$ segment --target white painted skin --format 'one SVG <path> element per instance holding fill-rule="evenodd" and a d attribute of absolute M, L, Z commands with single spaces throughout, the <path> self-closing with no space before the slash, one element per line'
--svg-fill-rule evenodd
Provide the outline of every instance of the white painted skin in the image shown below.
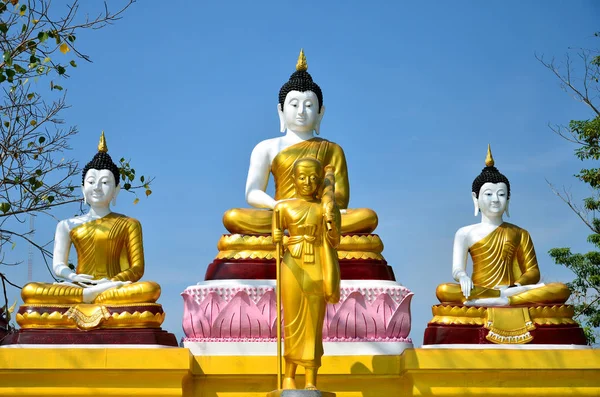
<path fill-rule="evenodd" d="M 311 91 L 300 92 L 292 91 L 287 94 L 282 108 L 278 103 L 278 111 L 280 123 L 280 129 L 285 135 L 259 142 L 252 151 L 248 173 L 245 193 L 248 204 L 257 208 L 273 209 L 278 202 L 266 192 L 272 161 L 281 150 L 293 145 L 313 138 L 315 133 L 319 133 L 320 124 L 326 108 L 322 106 L 320 112 L 318 99 L 315 93 Z"/>
<path fill-rule="evenodd" d="M 61 283 L 77 287 L 84 288 L 83 295 L 83 303 L 91 303 L 101 293 L 111 288 L 122 286 L 131 282 L 111 281 L 105 278 L 94 281 L 94 275 L 84 274 L 78 274 L 72 271 L 68 266 L 69 251 L 72 244 L 70 232 L 73 228 L 93 220 L 101 218 L 111 213 L 110 203 L 115 201 L 120 190 L 111 171 L 91 169 L 86 172 L 82 189 L 84 200 L 90 207 L 90 211 L 84 215 L 60 221 L 56 229 L 53 256 L 53 270 L 56 275 L 66 281 Z"/>
<path fill-rule="evenodd" d="M 468 251 L 471 246 L 491 233 L 503 223 L 503 214 L 509 210 L 508 188 L 504 182 L 499 183 L 485 183 L 480 189 L 478 198 L 474 192 L 472 195 L 476 217 L 481 211 L 481 222 L 460 228 L 456 233 L 454 242 L 453 255 L 452 276 L 461 286 L 461 290 L 464 296 L 468 298 L 473 287 L 472 279 L 466 272 Z M 487 298 L 468 300 L 464 304 L 468 306 L 499 306 L 508 305 L 510 296 L 545 285 L 539 284 L 521 286 L 517 283 L 515 288 L 501 285 L 494 288 L 501 290 L 501 296 L 497 298 Z"/>

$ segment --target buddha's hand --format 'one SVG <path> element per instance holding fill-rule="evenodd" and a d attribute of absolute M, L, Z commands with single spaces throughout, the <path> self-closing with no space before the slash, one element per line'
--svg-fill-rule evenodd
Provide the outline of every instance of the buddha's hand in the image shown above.
<path fill-rule="evenodd" d="M 272 235 L 273 241 L 274 243 L 278 243 L 283 241 L 283 231 L 280 229 L 274 229 Z"/>
<path fill-rule="evenodd" d="M 70 273 L 67 277 L 69 281 L 76 283 L 88 284 L 97 284 L 102 283 L 102 280 L 95 280 L 93 275 L 85 274 Z"/>
<path fill-rule="evenodd" d="M 466 298 L 468 299 L 473 288 L 473 283 L 471 278 L 465 273 L 463 273 L 459 278 L 459 282 L 461 287 L 461 291 L 465 297 Z"/>

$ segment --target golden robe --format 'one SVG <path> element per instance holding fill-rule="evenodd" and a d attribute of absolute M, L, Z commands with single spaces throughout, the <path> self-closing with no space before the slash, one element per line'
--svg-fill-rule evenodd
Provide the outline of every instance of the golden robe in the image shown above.
<path fill-rule="evenodd" d="M 540 281 L 540 274 L 532 239 L 527 231 L 515 225 L 505 222 L 488 235 L 471 246 L 469 250 L 473 263 L 473 270 L 472 279 L 474 286 L 468 299 L 464 297 L 459 284 L 449 283 L 438 286 L 436 294 L 440 302 L 461 302 L 474 299 L 500 297 L 500 291 L 494 288 L 499 286 L 534 285 Z M 509 297 L 510 305 L 527 304 L 564 303 L 570 295 L 568 287 L 561 283 L 550 283 Z"/>
<path fill-rule="evenodd" d="M 116 213 L 110 213 L 104 217 L 84 223 L 73 228 L 69 234 L 77 253 L 78 264 L 76 268 L 76 273 L 93 275 L 95 279 L 107 278 L 113 281 L 131 281 L 131 283 L 118 288 L 113 288 L 106 291 L 97 296 L 93 303 L 115 304 L 136 303 L 153 303 L 160 297 L 160 287 L 157 283 L 150 281 L 138 282 L 144 272 L 144 259 L 141 224 L 135 219 Z M 21 293 L 24 303 L 29 304 L 53 303 L 68 304 L 82 303 L 83 295 L 83 288 L 57 283 L 53 284 L 33 282 L 28 284 L 23 288 Z"/>
<path fill-rule="evenodd" d="M 321 138 L 316 137 L 309 140 L 297 143 L 280 151 L 272 161 L 271 168 L 275 183 L 275 200 L 289 199 L 295 197 L 295 189 L 293 179 L 293 165 L 297 159 L 308 157 L 313 157 L 320 161 L 324 168 L 329 165 L 335 166 L 335 198 L 339 209 L 347 209 L 349 201 L 350 192 L 346 160 L 342 148 L 337 144 Z M 223 218 L 223 224 L 231 233 L 252 234 L 266 234 L 271 232 L 272 211 L 258 209 L 241 208 L 228 210 Z M 342 215 L 342 233 L 369 233 L 375 230 L 378 222 L 377 215 L 373 210 L 362 208 L 358 209 L 348 209 L 346 213 Z"/>
<path fill-rule="evenodd" d="M 276 207 L 281 216 L 280 230 L 288 229 L 290 235 L 281 266 L 281 285 L 284 320 L 284 355 L 286 362 L 312 368 L 320 366 L 323 353 L 322 332 L 326 302 L 335 303 L 339 301 L 340 270 L 335 248 L 339 243 L 339 234 L 330 234 L 326 230 L 321 203 L 309 202 L 299 199 L 279 203 Z M 336 222 L 339 232 L 339 218 Z"/>

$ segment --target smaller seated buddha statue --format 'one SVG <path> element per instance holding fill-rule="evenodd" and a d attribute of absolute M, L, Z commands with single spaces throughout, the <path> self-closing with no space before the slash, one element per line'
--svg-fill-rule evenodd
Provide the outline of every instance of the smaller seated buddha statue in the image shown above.
<path fill-rule="evenodd" d="M 573 306 L 565 304 L 570 295 L 570 290 L 564 283 L 540 283 L 540 272 L 532 239 L 527 231 L 503 220 L 503 214 L 508 215 L 511 193 L 509 180 L 495 168 L 489 145 L 485 167 L 472 183 L 472 197 L 476 216 L 481 212 L 481 222 L 460 228 L 456 233 L 454 241 L 452 274 L 457 283 L 447 283 L 437 286 L 436 295 L 441 303 L 432 307 L 433 318 L 425 329 L 424 345 L 468 343 L 473 344 L 491 343 L 504 344 L 586 344 L 583 331 L 573 319 L 574 311 Z M 467 272 L 467 255 L 471 256 L 473 267 L 471 276 Z"/>
<path fill-rule="evenodd" d="M 278 202 L 294 198 L 293 165 L 299 158 L 312 157 L 317 159 L 325 166 L 332 165 L 335 169 L 336 192 L 335 196 L 337 204 L 342 211 L 342 233 L 372 233 L 377 226 L 377 215 L 372 209 L 348 209 L 350 191 L 347 166 L 344 152 L 339 144 L 317 137 L 325 110 L 321 88 L 314 82 L 307 70 L 308 66 L 302 50 L 296 66 L 296 70 L 279 91 L 278 111 L 280 123 L 280 129 L 284 136 L 265 140 L 256 145 L 251 155 L 245 191 L 247 203 L 256 208 L 242 208 L 229 210 L 224 214 L 223 221 L 224 225 L 229 232 L 243 234 L 267 234 L 271 232 L 272 211 Z M 275 198 L 271 197 L 266 191 L 270 173 L 274 175 L 275 187 Z"/>
<path fill-rule="evenodd" d="M 494 165 L 489 145 L 485 165 L 486 166 L 472 183 L 472 195 L 476 217 L 481 211 L 481 222 L 460 228 L 455 235 L 453 254 L 453 277 L 458 283 L 441 284 L 436 291 L 437 298 L 443 303 L 457 303 L 469 306 L 501 306 L 564 303 L 570 295 L 568 287 L 562 283 L 540 283 L 540 273 L 532 240 L 527 230 L 503 221 L 503 214 L 509 210 L 510 184 L 508 180 Z M 467 254 L 471 255 L 473 265 L 472 277 L 466 273 Z"/>
<path fill-rule="evenodd" d="M 144 256 L 141 223 L 137 220 L 111 211 L 110 204 L 115 203 L 119 190 L 120 171 L 107 152 L 106 140 L 102 132 L 97 154 L 84 168 L 82 174 L 82 187 L 84 202 L 91 207 L 89 212 L 83 215 L 60 221 L 56 229 L 53 256 L 53 271 L 62 281 L 54 283 L 33 282 L 24 286 L 21 293 L 24 304 L 17 319 L 22 328 L 43 328 L 67 326 L 66 317 L 73 318 L 79 328 L 92 328 L 100 325 L 99 318 L 108 319 L 110 315 L 105 306 L 119 306 L 121 315 L 125 306 L 129 305 L 133 308 L 128 314 L 143 312 L 140 307 L 151 306 L 152 320 L 136 323 L 134 318 L 126 318 L 130 326 L 138 327 L 142 325 L 159 326 L 164 318 L 164 313 L 156 301 L 160 297 L 161 287 L 153 281 L 140 281 L 144 273 Z M 40 306 L 47 306 L 55 309 L 67 307 L 71 309 L 54 318 L 55 322 L 34 315 Z M 74 271 L 68 266 L 70 246 L 76 247 L 77 263 Z M 114 319 L 114 327 L 128 327 Z M 161 318 L 154 322 L 154 314 Z"/>

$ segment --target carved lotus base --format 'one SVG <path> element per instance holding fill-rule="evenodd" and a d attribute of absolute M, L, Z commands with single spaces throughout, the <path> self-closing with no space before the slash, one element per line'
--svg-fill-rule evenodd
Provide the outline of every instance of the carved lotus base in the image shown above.
<path fill-rule="evenodd" d="M 87 304 L 66 305 L 62 304 L 28 304 L 20 307 L 15 319 L 22 329 L 56 329 L 63 328 L 87 331 L 95 329 L 130 328 L 159 328 L 165 319 L 165 314 L 160 304 L 107 305 Z"/>
<path fill-rule="evenodd" d="M 202 282 L 197 285 L 188 287 L 182 294 L 184 301 L 183 329 L 187 338 L 203 341 L 270 341 L 276 337 L 276 301 L 274 280 L 216 280 Z M 323 339 L 330 341 L 351 341 L 362 342 L 402 341 L 410 343 L 408 337 L 411 325 L 410 304 L 413 294 L 408 289 L 393 281 L 366 280 L 362 281 L 341 280 L 341 301 L 333 306 L 328 304 L 323 329 Z"/>
<path fill-rule="evenodd" d="M 572 305 L 541 305 L 529 307 L 496 307 L 492 308 L 445 305 L 432 306 L 433 318 L 426 328 L 424 338 L 424 345 L 437 344 L 487 344 L 491 343 L 504 344 L 564 344 L 585 345 L 586 341 L 583 331 L 573 319 L 574 311 Z"/>
<path fill-rule="evenodd" d="M 251 235 L 231 234 L 222 236 L 218 243 L 219 252 L 217 256 L 207 269 L 205 280 L 248 279 L 252 280 L 275 279 L 276 272 L 274 254 L 275 246 L 270 235 Z M 338 251 L 341 276 L 342 280 L 384 280 L 395 281 L 393 270 L 382 257 L 383 244 L 378 235 L 370 234 L 353 234 L 342 236 Z M 284 244 L 288 237 L 284 238 Z"/>
<path fill-rule="evenodd" d="M 10 335 L 1 343 L 2 345 L 21 344 L 32 344 L 36 345 L 45 344 L 78 345 L 157 345 L 177 347 L 178 345 L 176 338 L 173 334 L 159 328 L 139 328 L 137 329 L 97 329 L 88 331 L 84 331 L 77 329 L 22 329 L 15 333 Z"/>

